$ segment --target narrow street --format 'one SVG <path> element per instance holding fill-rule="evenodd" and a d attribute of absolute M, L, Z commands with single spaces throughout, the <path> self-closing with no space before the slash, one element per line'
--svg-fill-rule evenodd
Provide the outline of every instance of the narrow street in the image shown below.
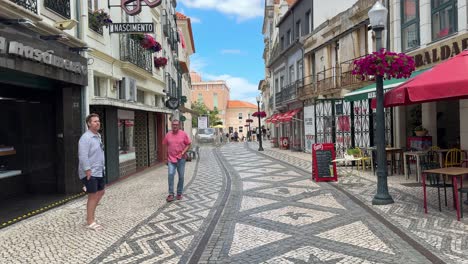
<path fill-rule="evenodd" d="M 430 252 L 420 245 L 408 242 L 357 203 L 328 183 L 314 183 L 307 172 L 310 162 L 276 152 L 276 157 L 269 157 L 274 151 L 257 152 L 257 144 L 231 143 L 218 148 L 203 146 L 200 151 L 200 158 L 186 164 L 186 189 L 184 200 L 167 204 L 164 199 L 166 194 L 166 166 L 146 171 L 110 186 L 97 211 L 98 220 L 106 228 L 98 233 L 84 228 L 85 199 L 81 198 L 37 216 L 0 230 L 0 263 L 432 263 L 438 263 L 438 258 L 431 257 Z"/>

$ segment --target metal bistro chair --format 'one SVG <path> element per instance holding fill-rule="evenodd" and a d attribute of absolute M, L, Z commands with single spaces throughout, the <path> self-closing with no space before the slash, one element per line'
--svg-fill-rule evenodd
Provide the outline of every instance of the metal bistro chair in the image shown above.
<path fill-rule="evenodd" d="M 440 188 L 444 188 L 444 192 L 445 204 L 447 207 L 447 194 L 446 187 L 451 187 L 452 185 L 446 183 L 445 177 L 438 174 L 427 174 L 427 178 L 426 185 L 428 187 L 433 187 L 437 188 L 438 197 L 438 201 L 439 211 L 441 211 L 441 197 Z M 425 156 L 422 156 L 420 162 L 421 162 L 420 166 L 423 171 L 425 170 L 436 169 L 441 167 L 437 160 L 437 153 L 433 151 L 429 151 Z M 442 177 L 442 182 L 440 181 Z"/>
<path fill-rule="evenodd" d="M 357 167 L 359 170 L 359 166 L 360 164 L 363 171 L 364 171 L 366 167 L 367 169 L 367 165 L 368 163 L 370 168 L 373 165 L 371 164 L 370 163 L 371 159 L 370 156 L 366 155 L 361 148 L 357 147 L 356 147 L 357 157 L 361 159 L 358 161 L 357 162 Z"/>
<path fill-rule="evenodd" d="M 455 149 L 450 149 L 447 153 L 445 157 L 445 161 L 444 166 L 447 167 L 457 167 L 461 166 L 462 160 L 462 151 L 459 149 L 453 148 Z"/>

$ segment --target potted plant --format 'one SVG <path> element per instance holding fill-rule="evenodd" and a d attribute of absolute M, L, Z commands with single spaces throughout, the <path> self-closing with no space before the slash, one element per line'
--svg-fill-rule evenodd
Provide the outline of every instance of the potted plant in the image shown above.
<path fill-rule="evenodd" d="M 417 134 L 415 135 L 419 137 L 423 136 L 426 136 L 428 131 L 427 130 L 426 128 L 425 128 L 421 125 L 414 127 L 414 133 Z"/>
<path fill-rule="evenodd" d="M 346 151 L 348 155 L 353 155 L 351 156 L 358 157 L 360 154 L 360 150 L 355 148 L 350 148 L 352 149 L 347 149 L 347 151 Z"/>
<path fill-rule="evenodd" d="M 89 22 L 91 27 L 94 28 L 98 28 L 107 27 L 114 22 L 111 21 L 109 14 L 102 9 L 100 9 L 98 10 L 93 11 L 95 12 L 89 13 Z"/>
<path fill-rule="evenodd" d="M 157 69 L 158 68 L 166 66 L 167 62 L 167 58 L 163 57 L 155 57 L 154 60 L 154 65 Z"/>
<path fill-rule="evenodd" d="M 255 112 L 251 115 L 255 117 L 260 116 L 262 118 L 266 117 L 266 113 L 263 111 L 259 111 L 261 112 Z"/>

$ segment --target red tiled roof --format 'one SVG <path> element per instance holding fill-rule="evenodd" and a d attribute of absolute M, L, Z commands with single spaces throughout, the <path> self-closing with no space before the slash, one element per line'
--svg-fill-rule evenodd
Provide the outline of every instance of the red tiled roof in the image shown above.
<path fill-rule="evenodd" d="M 188 17 L 183 14 L 179 12 L 176 12 L 176 15 L 177 19 L 188 19 L 186 18 Z"/>
<path fill-rule="evenodd" d="M 253 108 L 257 109 L 257 106 L 251 103 L 243 101 L 235 100 L 230 100 L 229 102 L 228 100 L 227 108 Z"/>

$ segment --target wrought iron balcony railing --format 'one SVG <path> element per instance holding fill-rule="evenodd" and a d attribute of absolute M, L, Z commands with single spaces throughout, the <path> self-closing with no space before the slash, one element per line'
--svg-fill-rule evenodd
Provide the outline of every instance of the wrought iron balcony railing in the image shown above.
<path fill-rule="evenodd" d="M 90 12 L 88 12 L 88 27 L 98 34 L 103 35 L 103 28 L 94 17 L 92 13 Z"/>
<path fill-rule="evenodd" d="M 339 67 L 331 67 L 333 68 L 326 69 L 322 71 L 317 73 L 317 80 L 316 85 L 318 93 L 319 92 L 324 92 L 332 90 L 339 87 L 339 78 L 338 78 L 340 70 Z"/>
<path fill-rule="evenodd" d="M 311 96 L 316 92 L 316 87 L 315 80 L 313 75 L 309 75 L 309 76 L 304 77 L 301 82 L 301 85 L 297 87 L 297 96 L 300 98 Z"/>
<path fill-rule="evenodd" d="M 363 82 L 360 78 L 359 76 L 355 75 L 352 74 L 353 65 L 353 61 L 360 58 L 364 57 L 366 55 L 359 57 L 340 63 L 341 79 L 341 84 L 340 82 L 341 87 L 345 87 L 355 85 L 355 84 L 359 84 Z"/>
<path fill-rule="evenodd" d="M 24 7 L 24 8 L 29 10 L 35 13 L 37 13 L 37 0 L 10 0 L 10 1 L 15 3 L 20 6 Z"/>
<path fill-rule="evenodd" d="M 70 13 L 70 0 L 45 0 L 44 2 L 44 6 L 49 9 L 62 16 L 66 18 L 71 18 Z"/>
<path fill-rule="evenodd" d="M 131 38 L 126 35 L 120 35 L 120 58 L 122 61 L 126 61 L 130 62 L 143 69 L 149 72 L 152 72 L 152 53 L 149 51 L 141 47 L 138 41 Z"/>
<path fill-rule="evenodd" d="M 282 91 L 275 93 L 275 105 L 276 107 L 281 105 L 282 101 Z"/>

